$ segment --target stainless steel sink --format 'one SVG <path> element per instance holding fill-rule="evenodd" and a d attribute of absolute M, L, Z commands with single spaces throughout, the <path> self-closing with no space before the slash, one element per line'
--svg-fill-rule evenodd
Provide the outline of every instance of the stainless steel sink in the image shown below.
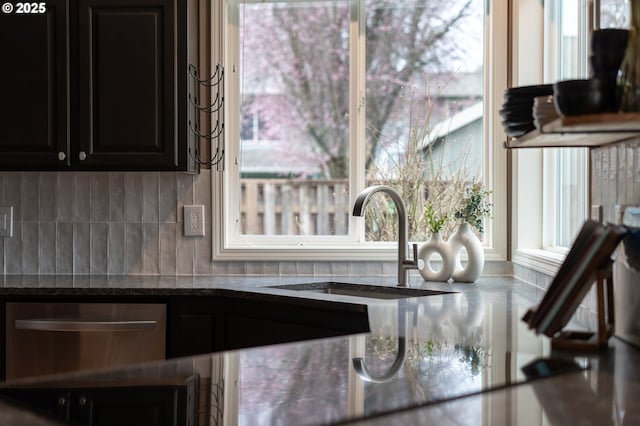
<path fill-rule="evenodd" d="M 338 282 L 313 282 L 311 283 L 289 284 L 270 286 L 268 288 L 273 288 L 306 292 L 311 293 L 319 293 L 341 295 L 380 299 L 398 299 L 448 294 L 452 292 L 402 287 L 396 287 Z"/>

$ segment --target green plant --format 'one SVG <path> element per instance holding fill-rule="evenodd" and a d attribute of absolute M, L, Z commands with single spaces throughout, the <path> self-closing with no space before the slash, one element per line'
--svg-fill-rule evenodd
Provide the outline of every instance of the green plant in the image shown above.
<path fill-rule="evenodd" d="M 466 189 L 465 196 L 461 199 L 459 207 L 454 213 L 454 217 L 460 221 L 469 223 L 472 227 L 476 228 L 480 233 L 484 233 L 483 220 L 485 217 L 490 218 L 492 204 L 487 200 L 491 192 L 485 189 L 481 182 L 475 181 Z"/>
<path fill-rule="evenodd" d="M 426 223 L 428 228 L 431 233 L 440 233 L 443 227 L 447 222 L 449 218 L 447 214 L 440 215 L 436 213 L 432 204 L 428 202 L 425 205 L 424 215 L 426 219 Z"/>

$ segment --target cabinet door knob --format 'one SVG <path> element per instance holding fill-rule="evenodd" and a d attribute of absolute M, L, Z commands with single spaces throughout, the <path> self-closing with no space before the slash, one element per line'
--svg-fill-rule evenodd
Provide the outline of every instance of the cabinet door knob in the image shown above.
<path fill-rule="evenodd" d="M 80 161 L 84 161 L 87 157 L 86 153 L 84 151 L 80 151 L 79 154 L 79 159 Z"/>
<path fill-rule="evenodd" d="M 62 406 L 61 407 L 65 405 L 66 403 L 66 398 L 64 397 L 59 397 L 57 401 L 58 406 Z"/>
<path fill-rule="evenodd" d="M 64 161 L 66 157 L 66 154 L 63 152 L 59 152 L 58 154 L 58 158 L 60 161 Z"/>
<path fill-rule="evenodd" d="M 82 406 L 86 405 L 87 401 L 86 397 L 82 396 L 81 396 L 78 401 L 80 406 Z"/>

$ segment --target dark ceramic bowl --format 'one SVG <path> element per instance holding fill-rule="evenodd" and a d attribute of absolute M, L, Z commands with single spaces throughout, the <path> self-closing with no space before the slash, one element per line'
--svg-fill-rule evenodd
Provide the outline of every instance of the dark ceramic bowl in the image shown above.
<path fill-rule="evenodd" d="M 610 77 L 612 75 L 616 75 L 622 63 L 626 49 L 611 49 L 591 54 L 589 58 L 593 75 L 596 76 Z"/>
<path fill-rule="evenodd" d="M 570 80 L 560 81 L 554 84 L 554 102 L 557 112 L 561 115 L 566 116 L 570 116 L 601 113 L 606 112 L 612 112 L 616 110 L 616 100 L 615 85 L 604 79 L 593 78 L 585 80 Z"/>
<path fill-rule="evenodd" d="M 504 100 L 513 102 L 524 101 L 529 101 L 533 102 L 533 98 L 538 96 L 551 95 L 553 92 L 553 86 L 550 84 L 544 84 L 540 85 L 535 85 L 515 87 L 506 89 L 504 93 Z"/>
<path fill-rule="evenodd" d="M 590 43 L 591 53 L 597 53 L 609 50 L 625 49 L 628 41 L 628 30 L 615 28 L 608 28 L 604 29 L 594 30 L 591 35 Z"/>

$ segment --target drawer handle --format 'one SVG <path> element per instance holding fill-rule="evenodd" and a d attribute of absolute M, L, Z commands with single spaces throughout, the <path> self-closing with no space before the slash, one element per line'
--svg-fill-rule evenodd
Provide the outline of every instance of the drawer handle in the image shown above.
<path fill-rule="evenodd" d="M 22 320 L 15 320 L 15 328 L 19 330 L 50 331 L 73 332 L 91 332 L 114 331 L 132 331 L 147 330 L 156 328 L 157 321 L 153 320 L 127 321 L 90 321 L 68 320 L 36 319 L 24 319 Z"/>

